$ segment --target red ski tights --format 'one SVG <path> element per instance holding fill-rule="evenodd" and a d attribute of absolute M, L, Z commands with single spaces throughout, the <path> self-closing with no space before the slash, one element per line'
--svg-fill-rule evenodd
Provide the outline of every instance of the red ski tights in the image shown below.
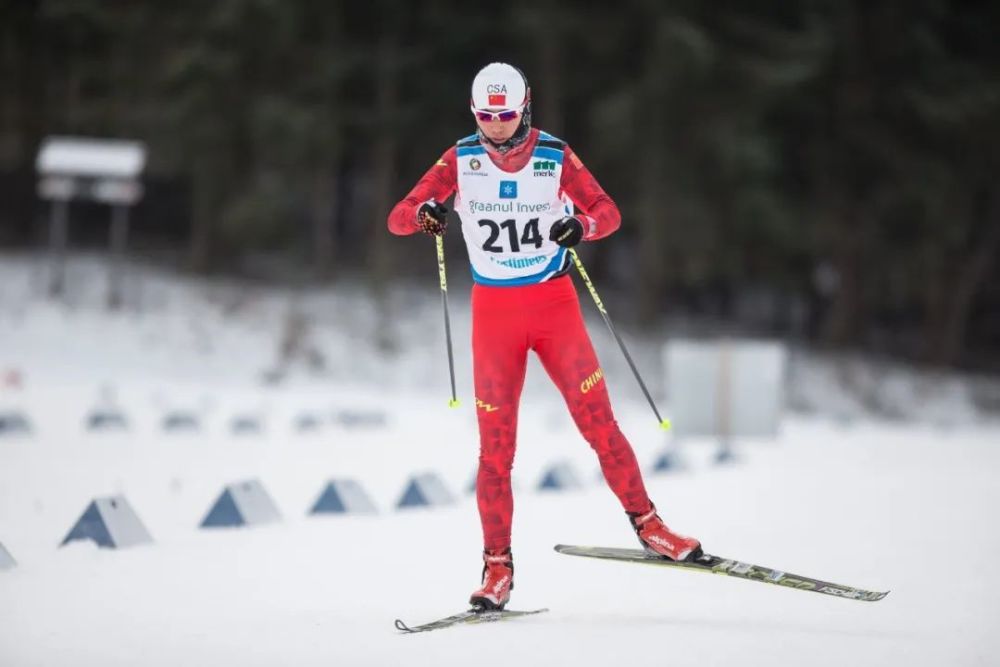
<path fill-rule="evenodd" d="M 584 324 L 576 291 L 570 278 L 565 276 L 545 282 L 523 286 L 497 287 L 475 284 L 472 291 L 472 335 L 476 400 L 480 437 L 480 452 L 477 482 L 477 498 L 486 550 L 501 550 L 510 546 L 513 505 L 510 476 L 515 452 L 518 405 L 525 375 L 528 349 L 534 350 L 564 398 L 577 427 L 598 456 L 605 479 L 627 512 L 644 513 L 651 507 L 633 450 L 614 419 L 603 375 Z"/>

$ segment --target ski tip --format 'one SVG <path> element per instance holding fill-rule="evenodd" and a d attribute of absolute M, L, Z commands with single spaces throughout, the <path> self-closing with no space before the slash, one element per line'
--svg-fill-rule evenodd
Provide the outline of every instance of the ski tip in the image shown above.
<path fill-rule="evenodd" d="M 850 594 L 840 596 L 860 601 L 872 602 L 876 602 L 881 600 L 888 596 L 891 591 L 869 591 L 861 589 L 853 589 L 855 590 Z M 827 592 L 822 590 L 819 592 Z"/>

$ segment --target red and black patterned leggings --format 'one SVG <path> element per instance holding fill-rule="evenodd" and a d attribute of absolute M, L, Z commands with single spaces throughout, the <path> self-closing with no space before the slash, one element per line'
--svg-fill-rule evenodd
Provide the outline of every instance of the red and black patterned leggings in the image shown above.
<path fill-rule="evenodd" d="M 605 478 L 627 512 L 645 512 L 651 506 L 633 450 L 614 418 L 602 372 L 584 324 L 576 291 L 570 278 L 565 276 L 542 283 L 510 287 L 495 287 L 475 284 L 472 291 L 472 335 L 476 400 L 480 437 L 480 452 L 477 482 L 477 498 L 486 549 L 496 550 L 510 547 L 513 506 L 510 476 L 515 452 L 518 406 L 525 375 L 528 350 L 534 350 L 564 398 L 578 429 L 597 454 Z"/>

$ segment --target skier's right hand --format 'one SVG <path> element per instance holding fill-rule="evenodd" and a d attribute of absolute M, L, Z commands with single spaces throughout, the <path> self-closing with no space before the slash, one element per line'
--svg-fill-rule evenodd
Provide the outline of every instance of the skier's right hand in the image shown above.
<path fill-rule="evenodd" d="M 424 233 L 435 236 L 441 236 L 445 233 L 447 226 L 447 218 L 448 208 L 433 199 L 429 199 L 418 207 L 416 218 L 418 226 Z"/>

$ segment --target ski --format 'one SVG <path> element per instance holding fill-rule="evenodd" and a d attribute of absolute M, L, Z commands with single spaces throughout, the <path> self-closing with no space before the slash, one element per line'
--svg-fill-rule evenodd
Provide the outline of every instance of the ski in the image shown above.
<path fill-rule="evenodd" d="M 790 588 L 815 592 L 842 598 L 865 601 L 878 601 L 887 596 L 888 592 L 870 591 L 785 572 L 739 561 L 706 554 L 697 560 L 691 562 L 683 561 L 679 562 L 653 556 L 640 549 L 631 549 L 566 545 L 555 545 L 556 552 L 570 555 L 626 562 L 631 562 L 678 569 L 704 572 L 773 584 Z"/>
<path fill-rule="evenodd" d="M 477 608 L 473 608 L 435 621 L 415 626 L 408 626 L 399 619 L 395 619 L 395 627 L 402 632 L 409 634 L 423 632 L 445 628 L 463 624 L 474 624 L 500 621 L 525 616 L 538 614 L 549 611 L 545 608 L 530 610 L 485 610 Z"/>

